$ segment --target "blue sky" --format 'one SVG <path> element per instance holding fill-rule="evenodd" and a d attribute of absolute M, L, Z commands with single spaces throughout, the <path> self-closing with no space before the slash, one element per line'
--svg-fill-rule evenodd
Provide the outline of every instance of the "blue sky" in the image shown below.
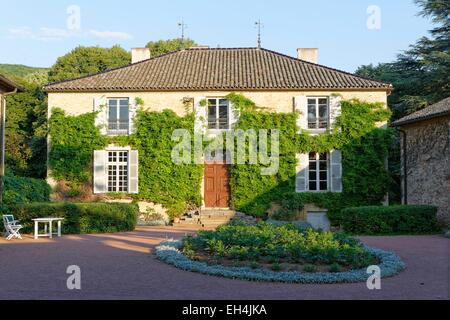
<path fill-rule="evenodd" d="M 176 23 L 183 18 L 188 26 L 185 34 L 197 42 L 214 47 L 256 47 L 256 30 L 254 23 L 259 17 L 264 25 L 262 32 L 262 47 L 295 56 L 297 47 L 319 47 L 319 63 L 352 72 L 360 65 L 365 64 L 392 61 L 397 54 L 426 34 L 431 27 L 430 20 L 417 16 L 419 8 L 410 0 L 296 0 L 257 1 L 253 0 L 225 0 L 217 1 L 195 0 L 188 1 L 174 0 L 159 1 L 117 0 L 80 0 L 62 1 L 0 0 L 2 15 L 0 22 L 0 63 L 13 63 L 44 67 L 51 66 L 57 58 L 79 45 L 97 45 L 107 47 L 118 44 L 127 49 L 144 46 L 148 41 L 178 37 L 181 33 Z M 371 5 L 379 6 L 381 14 L 381 28 L 373 30 L 367 28 L 368 13 L 367 8 Z M 71 16 L 66 11 L 73 4 L 80 9 L 80 29 L 67 29 L 67 21 Z"/>

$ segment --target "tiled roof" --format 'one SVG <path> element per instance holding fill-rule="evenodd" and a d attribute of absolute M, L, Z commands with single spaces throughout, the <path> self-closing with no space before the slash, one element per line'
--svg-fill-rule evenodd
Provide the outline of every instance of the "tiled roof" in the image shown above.
<path fill-rule="evenodd" d="M 420 121 L 426 120 L 441 116 L 450 115 L 450 97 L 447 98 L 437 103 L 429 106 L 423 109 L 413 113 L 398 120 L 392 123 L 391 126 L 399 126 Z"/>
<path fill-rule="evenodd" d="M 18 92 L 21 92 L 25 90 L 20 86 L 15 83 L 11 80 L 0 74 L 0 87 L 2 87 L 10 91 L 12 91 L 16 88 Z"/>
<path fill-rule="evenodd" d="M 228 48 L 206 49 L 193 48 L 178 51 L 122 67 L 75 79 L 50 84 L 44 87 L 46 92 L 85 91 L 152 91 L 175 90 L 290 90 L 301 89 L 378 89 L 391 90 L 390 84 L 364 78 L 345 72 L 301 60 L 265 49 L 253 48 Z"/>

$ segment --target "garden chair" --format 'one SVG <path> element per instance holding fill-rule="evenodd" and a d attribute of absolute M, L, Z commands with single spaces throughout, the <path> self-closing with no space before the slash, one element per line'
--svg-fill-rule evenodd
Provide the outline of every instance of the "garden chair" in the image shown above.
<path fill-rule="evenodd" d="M 16 238 L 23 239 L 22 238 L 19 232 L 20 229 L 23 228 L 22 225 L 18 224 L 20 220 L 14 220 L 14 216 L 12 215 L 3 215 L 3 219 L 4 227 L 6 231 L 7 235 L 7 240 L 11 240 L 14 236 Z"/>

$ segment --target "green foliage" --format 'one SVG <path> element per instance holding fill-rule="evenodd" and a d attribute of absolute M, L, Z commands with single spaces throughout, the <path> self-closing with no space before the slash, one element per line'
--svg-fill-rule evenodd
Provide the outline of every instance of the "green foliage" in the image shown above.
<path fill-rule="evenodd" d="M 95 125 L 95 121 L 96 113 L 88 113 L 77 116 L 66 116 L 63 110 L 56 108 L 52 110 L 52 115 L 50 119 L 51 150 L 49 156 L 49 166 L 52 171 L 52 176 L 57 180 L 63 180 L 72 182 L 78 185 L 88 182 L 91 177 L 92 159 L 92 151 L 102 149 L 107 145 L 107 138 L 101 135 L 99 129 Z"/>
<path fill-rule="evenodd" d="M 246 98 L 240 95 L 233 95 L 233 104 L 240 108 L 240 119 L 236 126 L 237 129 L 278 129 L 280 133 L 280 159 L 278 175 L 265 176 L 261 175 L 261 165 L 239 164 L 231 166 L 231 176 L 230 183 L 232 194 L 232 204 L 235 209 L 256 216 L 264 216 L 273 201 L 282 205 L 281 210 L 275 215 L 284 220 L 291 220 L 296 209 L 301 209 L 305 203 L 314 203 L 321 207 L 329 209 L 330 220 L 335 224 L 339 224 L 339 212 L 343 207 L 373 204 L 379 204 L 388 191 L 393 181 L 385 167 L 385 160 L 387 156 L 389 147 L 393 142 L 392 130 L 386 129 L 377 129 L 376 123 L 388 120 L 391 112 L 384 107 L 382 103 L 369 103 L 357 100 L 341 101 L 342 113 L 337 121 L 337 125 L 341 130 L 336 129 L 326 133 L 314 136 L 304 133 L 298 134 L 296 125 L 297 113 L 277 113 L 268 111 L 253 104 Z M 327 152 L 333 149 L 341 149 L 343 156 L 343 193 L 295 193 L 296 154 L 313 151 L 320 152 Z"/>
<path fill-rule="evenodd" d="M 339 272 L 341 271 L 341 267 L 338 263 L 335 263 L 331 264 L 329 268 L 329 272 L 333 272 L 334 273 Z"/>
<path fill-rule="evenodd" d="M 342 234 L 336 237 L 330 232 L 319 232 L 311 229 L 301 230 L 292 225 L 277 226 L 262 222 L 255 226 L 241 225 L 229 225 L 221 226 L 215 231 L 200 231 L 196 237 L 187 237 L 184 241 L 184 247 L 192 256 L 193 252 L 235 260 L 251 261 L 255 264 L 259 262 L 270 262 L 272 266 L 280 270 L 282 262 L 317 264 L 329 264 L 338 263 L 342 265 L 358 268 L 366 266 L 373 262 L 373 258 L 357 240 Z"/>
<path fill-rule="evenodd" d="M 187 129 L 193 136 L 194 124 L 194 114 L 189 114 L 183 117 L 177 116 L 172 110 L 165 110 L 161 112 L 151 112 L 139 111 L 136 124 L 136 134 L 131 144 L 139 151 L 139 198 L 159 203 L 169 209 L 168 213 L 171 218 L 178 216 L 183 213 L 190 206 L 201 205 L 201 199 L 200 188 L 203 171 L 203 166 L 194 164 L 177 164 L 173 163 L 171 153 L 173 148 L 178 142 L 172 140 L 172 134 L 175 129 Z"/>
<path fill-rule="evenodd" d="M 80 46 L 65 55 L 58 58 L 56 62 L 49 71 L 49 82 L 56 82 L 93 74 L 104 71 L 108 69 L 119 67 L 129 64 L 131 61 L 131 54 L 119 46 L 117 45 L 111 48 L 91 47 L 86 47 Z"/>
<path fill-rule="evenodd" d="M 23 203 L 40 202 L 50 201 L 49 200 L 51 189 L 45 180 L 22 177 L 8 175 L 3 177 L 4 186 L 3 201 L 2 205 L 7 206 Z"/>
<path fill-rule="evenodd" d="M 308 264 L 303 267 L 303 271 L 306 272 L 310 273 L 315 272 L 317 271 L 317 267 L 314 265 Z"/>
<path fill-rule="evenodd" d="M 431 19 L 437 26 L 430 31 L 432 37 L 422 37 L 406 51 L 397 57 L 396 61 L 389 63 L 383 63 L 376 66 L 370 65 L 361 66 L 355 73 L 364 76 L 393 83 L 394 89 L 388 100 L 393 112 L 393 120 L 397 119 L 450 96 L 450 25 L 449 14 L 450 6 L 448 1 L 434 0 L 415 0 L 421 8 L 420 14 Z"/>
<path fill-rule="evenodd" d="M 432 233 L 439 230 L 436 216 L 437 208 L 433 206 L 425 205 L 401 205 L 397 206 L 372 206 L 349 208 L 342 210 L 342 224 L 345 231 L 354 234 L 422 234 Z"/>
<path fill-rule="evenodd" d="M 45 68 L 41 68 L 31 67 L 23 65 L 13 64 L 0 64 L 0 73 L 6 76 L 13 78 L 24 78 L 32 74 L 39 73 L 47 73 L 49 69 Z"/>
<path fill-rule="evenodd" d="M 10 207 L 10 213 L 14 214 L 16 219 L 19 219 L 24 227 L 24 232 L 32 232 L 33 221 L 31 219 L 43 217 L 58 217 L 66 219 L 62 223 L 63 233 L 79 234 L 80 233 L 97 233 L 127 231 L 131 231 L 135 228 L 139 211 L 137 205 L 133 204 L 115 203 L 78 203 L 60 202 L 58 203 L 43 203 L 21 204 Z"/>
<path fill-rule="evenodd" d="M 181 38 L 166 40 L 151 41 L 145 46 L 150 49 L 152 57 L 156 57 L 165 54 L 182 49 L 183 48 L 188 48 L 197 44 L 194 41 L 188 38 L 184 38 L 184 43 Z"/>
<path fill-rule="evenodd" d="M 18 83 L 25 88 L 25 92 L 13 94 L 7 97 L 6 130 L 5 135 L 6 161 L 6 165 L 15 175 L 39 178 L 44 178 L 46 174 L 46 164 L 47 104 L 47 98 L 38 84 L 31 84 L 19 79 Z"/>

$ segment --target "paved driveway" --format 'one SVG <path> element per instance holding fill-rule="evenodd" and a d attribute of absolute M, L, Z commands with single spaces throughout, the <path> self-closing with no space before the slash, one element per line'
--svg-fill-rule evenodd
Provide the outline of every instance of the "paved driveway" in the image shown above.
<path fill-rule="evenodd" d="M 193 230 L 168 227 L 139 227 L 135 232 L 94 235 L 66 235 L 61 238 L 32 240 L 28 235 L 23 241 L 15 240 L 8 242 L 0 239 L 0 299 L 385 299 L 450 299 L 450 239 L 435 236 L 361 237 L 365 243 L 385 249 L 396 251 L 407 264 L 407 270 L 394 277 L 382 280 L 382 290 L 368 290 L 364 283 L 348 284 L 312 285 L 250 282 L 203 275 L 180 270 L 158 261 L 153 254 L 155 246 L 164 239 L 180 237 Z M 78 265 L 81 269 L 81 290 L 68 290 L 66 286 L 66 268 L 70 265 Z"/>

